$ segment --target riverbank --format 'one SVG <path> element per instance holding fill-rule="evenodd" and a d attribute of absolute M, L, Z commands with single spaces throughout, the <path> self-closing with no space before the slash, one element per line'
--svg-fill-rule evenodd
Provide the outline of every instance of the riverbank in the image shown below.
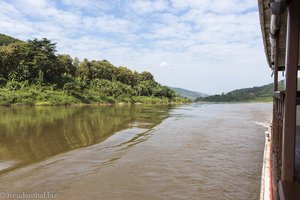
<path fill-rule="evenodd" d="M 250 100 L 234 101 L 205 101 L 207 100 L 203 101 L 195 101 L 198 103 L 208 103 L 223 104 L 230 103 L 234 104 L 239 103 L 272 103 L 272 99 L 271 98 L 267 98 L 265 99 L 258 99 L 252 100 L 248 99 Z"/>
<path fill-rule="evenodd" d="M 69 54 L 56 54 L 56 44 L 45 38 L 40 40 L 36 39 L 30 40 L 23 42 L 8 36 L 3 35 L 0 39 L 0 55 L 1 59 L 0 66 L 0 105 L 62 105 L 85 104 L 106 104 L 129 103 L 158 104 L 164 104 L 188 102 L 189 100 L 180 98 L 176 92 L 168 87 L 158 83 L 150 72 L 144 71 L 140 72 L 134 71 L 124 66 L 116 66 L 106 60 L 92 60 L 84 59 L 81 61 L 77 58 L 72 58 Z"/>
<path fill-rule="evenodd" d="M 188 99 L 177 97 L 170 99 L 165 97 L 145 96 L 131 96 L 127 95 L 111 96 L 106 96 L 102 94 L 98 91 L 91 89 L 86 89 L 79 93 L 69 93 L 63 90 L 59 89 L 55 89 L 50 86 L 39 86 L 34 85 L 30 86 L 23 87 L 13 90 L 6 88 L 0 88 L 0 106 L 22 105 L 33 106 L 43 106 L 66 105 L 89 105 L 93 104 L 98 105 L 125 104 L 166 104 L 187 103 L 191 101 Z"/>

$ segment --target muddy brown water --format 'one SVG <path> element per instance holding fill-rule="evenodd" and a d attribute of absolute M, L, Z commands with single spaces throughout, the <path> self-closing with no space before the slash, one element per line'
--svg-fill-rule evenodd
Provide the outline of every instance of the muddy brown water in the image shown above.
<path fill-rule="evenodd" d="M 18 107 L 14 108 L 0 107 L 0 199 L 19 199 L 27 195 L 27 199 L 34 199 L 38 197 L 50 199 L 201 199 L 246 199 L 259 199 L 260 180 L 264 143 L 264 133 L 268 128 L 271 117 L 272 103 L 247 103 L 243 104 L 195 104 L 175 106 L 145 106 L 141 105 L 131 106 L 83 107 Z"/>

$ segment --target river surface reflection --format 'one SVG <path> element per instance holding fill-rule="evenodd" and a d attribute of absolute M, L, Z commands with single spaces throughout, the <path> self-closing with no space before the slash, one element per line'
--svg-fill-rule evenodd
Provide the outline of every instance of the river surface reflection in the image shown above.
<path fill-rule="evenodd" d="M 176 106 L 141 106 L 79 107 L 46 107 L 0 108 L 0 169 L 2 173 L 0 177 L 0 191 L 15 193 L 51 192 L 58 195 L 56 199 L 238 199 L 259 199 L 260 178 L 264 145 L 264 134 L 271 119 L 272 104 L 268 103 L 246 104 L 195 104 Z"/>
<path fill-rule="evenodd" d="M 1 118 L 0 123 L 0 173 L 41 160 L 53 155 L 74 149 L 89 146 L 103 141 L 112 135 L 121 130 L 133 128 L 149 129 L 160 123 L 163 119 L 167 117 L 170 106 L 158 106 L 154 107 L 148 106 L 87 106 L 83 107 L 0 107 L 0 114 Z"/>

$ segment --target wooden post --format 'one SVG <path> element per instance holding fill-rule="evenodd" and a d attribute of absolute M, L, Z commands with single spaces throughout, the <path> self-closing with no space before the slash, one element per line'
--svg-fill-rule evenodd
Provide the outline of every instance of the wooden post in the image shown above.
<path fill-rule="evenodd" d="M 272 138 L 272 145 L 278 145 L 278 131 L 279 127 L 278 122 L 278 112 L 277 108 L 279 108 L 278 102 L 279 103 L 278 99 L 275 98 L 275 95 L 273 98 L 273 121 Z M 279 37 L 277 37 L 276 40 L 275 54 L 274 67 L 273 74 L 274 72 L 274 78 L 273 89 L 274 95 L 277 90 L 278 92 L 278 78 L 279 52 Z M 275 112 L 276 109 L 277 115 Z"/>
<path fill-rule="evenodd" d="M 287 33 L 286 56 L 286 91 L 284 119 L 283 132 L 283 139 L 282 166 L 282 181 L 294 181 L 295 155 L 295 146 L 296 124 L 296 101 L 297 79 L 298 56 L 299 44 L 299 33 L 300 11 L 300 0 L 291 0 L 287 12 Z"/>
<path fill-rule="evenodd" d="M 279 54 L 279 37 L 277 37 L 276 40 L 275 54 L 274 67 L 273 73 L 274 77 L 273 90 L 274 94 L 273 94 L 274 96 L 276 91 L 278 91 L 278 76 Z M 276 134 L 278 127 L 278 120 L 275 111 L 277 107 L 278 109 L 278 100 L 275 99 L 275 96 L 273 98 L 273 126 L 272 137 L 273 139 L 277 137 L 277 134 Z"/>
<path fill-rule="evenodd" d="M 271 188 L 274 199 L 277 199 L 278 193 L 277 186 L 278 180 L 279 182 L 277 171 L 279 161 L 278 158 L 278 154 L 279 130 L 279 122 L 277 114 L 278 110 L 276 114 L 275 111 L 278 107 L 278 99 L 275 98 L 275 96 L 273 98 L 273 123 L 271 137 L 271 149 L 270 147 L 271 155 L 271 161 L 272 159 L 271 166 L 271 184 L 272 184 Z M 273 90 L 275 95 L 275 91 L 278 91 L 278 79 L 279 49 L 279 37 L 277 37 L 276 40 L 276 48 L 275 53 L 274 68 L 273 72 L 274 76 Z"/>
<path fill-rule="evenodd" d="M 274 63 L 274 72 L 273 70 L 274 76 L 274 83 L 273 88 L 274 92 L 277 91 L 278 91 L 278 68 L 279 62 L 278 64 L 279 58 L 279 37 L 277 37 L 276 40 L 275 58 Z"/>

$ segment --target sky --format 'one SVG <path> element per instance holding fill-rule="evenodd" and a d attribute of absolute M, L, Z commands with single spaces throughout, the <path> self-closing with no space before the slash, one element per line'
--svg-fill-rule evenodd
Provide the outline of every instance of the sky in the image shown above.
<path fill-rule="evenodd" d="M 240 88 L 264 85 L 272 82 L 271 73 L 265 57 L 259 20 L 257 0 L 121 0 L 0 0 L 0 33 L 6 34 L 22 40 L 47 38 L 57 43 L 57 54 L 68 54 L 79 59 L 100 60 L 105 59 L 117 66 L 125 66 L 138 72 L 149 71 L 154 75 L 156 81 L 164 85 L 184 88 L 209 94 L 218 94 Z"/>

